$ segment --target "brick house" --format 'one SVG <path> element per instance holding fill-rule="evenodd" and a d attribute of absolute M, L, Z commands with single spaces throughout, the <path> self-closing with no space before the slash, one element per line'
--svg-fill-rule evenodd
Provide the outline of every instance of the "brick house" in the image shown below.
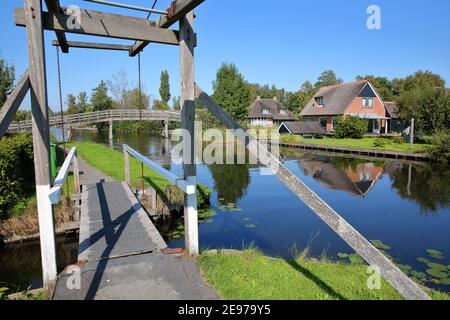
<path fill-rule="evenodd" d="M 333 132 L 336 119 L 341 116 L 355 116 L 369 120 L 368 133 L 388 133 L 390 116 L 385 106 L 383 101 L 369 81 L 365 80 L 360 82 L 347 83 L 331 86 L 322 87 L 314 96 L 304 108 L 301 113 L 304 121 L 312 121 L 320 124 L 329 133 Z"/>
<path fill-rule="evenodd" d="M 258 96 L 257 98 L 250 107 L 248 117 L 249 124 L 253 126 L 258 126 L 271 127 L 276 125 L 278 126 L 284 122 L 295 121 L 295 115 L 278 101 L 276 97 L 272 99 L 262 99 Z"/>

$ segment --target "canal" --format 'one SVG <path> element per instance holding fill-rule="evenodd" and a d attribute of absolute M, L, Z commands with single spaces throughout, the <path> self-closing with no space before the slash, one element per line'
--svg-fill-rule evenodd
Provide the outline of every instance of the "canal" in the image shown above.
<path fill-rule="evenodd" d="M 423 280 L 427 286 L 449 292 L 450 288 L 450 178 L 449 170 L 439 170 L 427 164 L 375 159 L 354 158 L 345 156 L 287 149 L 282 149 L 281 154 L 287 167 L 328 203 L 368 239 L 373 241 L 389 255 L 412 277 Z M 212 189 L 211 208 L 200 212 L 199 238 L 201 248 L 230 248 L 241 249 L 253 245 L 268 255 L 289 259 L 308 246 L 311 257 L 319 257 L 323 255 L 335 260 L 348 261 L 347 253 L 351 257 L 352 249 L 300 201 L 274 176 L 262 176 L 257 166 L 243 165 L 197 165 L 198 181 Z M 35 287 L 40 285 L 39 244 L 27 244 L 24 251 L 22 246 L 0 250 L 0 281 Z M 131 133 L 116 134 L 112 147 L 120 151 L 123 144 L 127 144 L 181 176 L 182 166 L 172 164 L 166 142 L 160 137 L 139 136 Z M 173 221 L 168 232 L 165 227 L 164 236 L 170 247 L 180 247 L 184 245 L 182 220 Z M 75 131 L 74 140 L 109 144 L 107 134 L 87 131 Z M 74 238 L 58 240 L 59 256 L 66 257 L 73 253 Z M 25 259 L 29 250 L 36 253 L 31 261 Z M 23 269 L 27 272 L 13 271 Z"/>

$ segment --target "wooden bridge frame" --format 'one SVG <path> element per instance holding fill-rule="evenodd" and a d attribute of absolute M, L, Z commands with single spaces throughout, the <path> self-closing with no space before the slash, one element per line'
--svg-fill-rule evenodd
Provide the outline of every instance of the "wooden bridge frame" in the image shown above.
<path fill-rule="evenodd" d="M 24 75 L 20 85 L 13 93 L 17 98 L 8 99 L 7 110 L 2 113 L 0 128 L 4 128 L 23 97 L 22 93 L 28 85 L 31 89 L 33 146 L 35 155 L 36 187 L 40 232 L 44 287 L 51 293 L 57 278 L 56 267 L 55 242 L 52 205 L 49 196 L 51 185 L 49 158 L 49 126 L 43 30 L 54 30 L 63 52 L 69 52 L 70 43 L 66 41 L 64 33 L 73 33 L 136 40 L 136 44 L 129 49 L 130 57 L 135 55 L 152 42 L 180 45 L 181 90 L 182 110 L 181 118 L 182 126 L 191 136 L 183 136 L 184 150 L 190 150 L 190 163 L 183 163 L 185 181 L 195 188 L 196 176 L 194 141 L 195 98 L 230 130 L 242 129 L 236 121 L 199 87 L 194 84 L 194 49 L 196 40 L 193 9 L 205 0 L 177 0 L 173 2 L 167 15 L 162 15 L 158 21 L 152 22 L 137 18 L 86 10 L 82 12 L 82 29 L 72 30 L 68 25 L 68 16 L 57 0 L 45 0 L 49 13 L 43 13 L 41 0 L 25 0 L 24 9 L 15 9 L 16 25 L 27 27 L 29 59 L 29 75 Z M 348 244 L 371 265 L 378 267 L 385 279 L 407 299 L 418 299 L 429 300 L 430 298 L 420 287 L 399 270 L 397 266 L 387 258 L 335 211 L 288 169 L 258 142 L 260 150 L 265 150 L 279 166 L 277 177 L 302 201 Z M 198 255 L 197 208 L 190 203 L 189 195 L 185 194 L 185 228 L 186 248 L 191 255 Z M 111 45 L 78 43 L 79 47 L 112 50 Z M 167 30 L 179 20 L 179 31 Z M 244 139 L 243 143 L 248 146 L 250 141 Z"/>

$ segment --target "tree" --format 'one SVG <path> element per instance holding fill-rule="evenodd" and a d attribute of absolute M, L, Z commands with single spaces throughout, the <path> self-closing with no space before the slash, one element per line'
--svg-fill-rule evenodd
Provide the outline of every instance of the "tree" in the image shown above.
<path fill-rule="evenodd" d="M 173 100 L 173 110 L 176 111 L 180 111 L 181 109 L 181 101 L 180 97 L 173 97 L 172 102 Z"/>
<path fill-rule="evenodd" d="M 66 113 L 69 114 L 75 114 L 79 113 L 78 104 L 77 106 L 76 98 L 73 94 L 69 94 L 66 101 L 67 109 Z"/>
<path fill-rule="evenodd" d="M 404 79 L 395 79 L 394 84 L 395 82 L 395 89 L 399 94 L 416 89 L 424 88 L 428 87 L 441 88 L 445 88 L 445 82 L 442 77 L 429 71 L 418 71 L 413 75 L 409 76 Z"/>
<path fill-rule="evenodd" d="M 78 99 L 77 108 L 79 113 L 84 113 L 89 107 L 89 105 L 87 101 L 87 93 L 85 92 L 81 92 L 80 94 L 79 92 Z"/>
<path fill-rule="evenodd" d="M 368 121 L 357 117 L 349 116 L 344 117 L 338 117 L 336 123 L 334 130 L 337 137 L 340 138 L 344 138 L 361 139 L 368 130 Z"/>
<path fill-rule="evenodd" d="M 112 105 L 112 100 L 108 95 L 108 89 L 106 83 L 102 80 L 98 86 L 94 89 L 92 94 L 91 97 L 91 103 L 93 111 L 98 111 L 107 110 L 111 109 Z"/>
<path fill-rule="evenodd" d="M 14 66 L 9 66 L 6 60 L 2 59 L 0 59 L 0 108 L 3 107 L 4 103 L 5 103 L 8 96 L 13 88 L 15 79 L 15 70 Z"/>
<path fill-rule="evenodd" d="M 343 79 L 342 78 L 338 78 L 334 72 L 335 71 L 329 70 L 325 70 L 318 78 L 315 87 L 318 88 L 325 86 L 335 85 L 338 84 L 343 83 Z"/>
<path fill-rule="evenodd" d="M 250 86 L 239 72 L 237 68 L 234 64 L 229 64 L 223 63 L 217 72 L 216 79 L 213 83 L 213 88 L 214 92 L 212 96 L 218 104 L 231 114 L 232 117 L 238 120 L 245 120 L 251 102 L 250 97 Z"/>
<path fill-rule="evenodd" d="M 144 110 L 148 109 L 149 105 L 149 100 L 150 100 L 149 96 L 144 93 L 139 91 L 139 87 L 134 89 L 126 92 L 125 96 L 125 100 L 127 108 L 132 109 L 140 109 L 142 108 Z"/>
<path fill-rule="evenodd" d="M 168 111 L 170 109 L 168 105 L 164 102 L 160 100 L 154 100 L 153 107 L 152 109 L 155 110 L 161 110 Z"/>
<path fill-rule="evenodd" d="M 167 105 L 170 100 L 171 96 L 170 90 L 169 75 L 167 71 L 166 70 L 161 72 L 160 83 L 160 87 L 159 92 L 163 103 L 164 103 Z"/>
<path fill-rule="evenodd" d="M 119 107 L 119 108 L 124 109 L 126 108 L 126 104 L 125 100 L 126 98 L 126 94 L 128 90 L 129 82 L 128 84 L 127 76 L 124 70 L 120 70 L 119 72 L 113 75 L 112 76 L 112 80 L 108 80 L 107 83 L 108 87 L 116 101 Z"/>

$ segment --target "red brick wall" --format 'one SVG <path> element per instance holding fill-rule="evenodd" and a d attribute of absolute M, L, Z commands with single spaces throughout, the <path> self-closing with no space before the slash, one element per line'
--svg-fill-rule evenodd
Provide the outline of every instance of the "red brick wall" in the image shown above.
<path fill-rule="evenodd" d="M 373 107 L 371 108 L 363 108 L 362 105 L 362 98 L 360 97 L 356 97 L 346 110 L 344 114 L 355 113 L 375 113 L 381 117 L 385 117 L 386 116 L 386 112 L 384 106 L 381 101 L 377 98 L 373 98 Z"/>

